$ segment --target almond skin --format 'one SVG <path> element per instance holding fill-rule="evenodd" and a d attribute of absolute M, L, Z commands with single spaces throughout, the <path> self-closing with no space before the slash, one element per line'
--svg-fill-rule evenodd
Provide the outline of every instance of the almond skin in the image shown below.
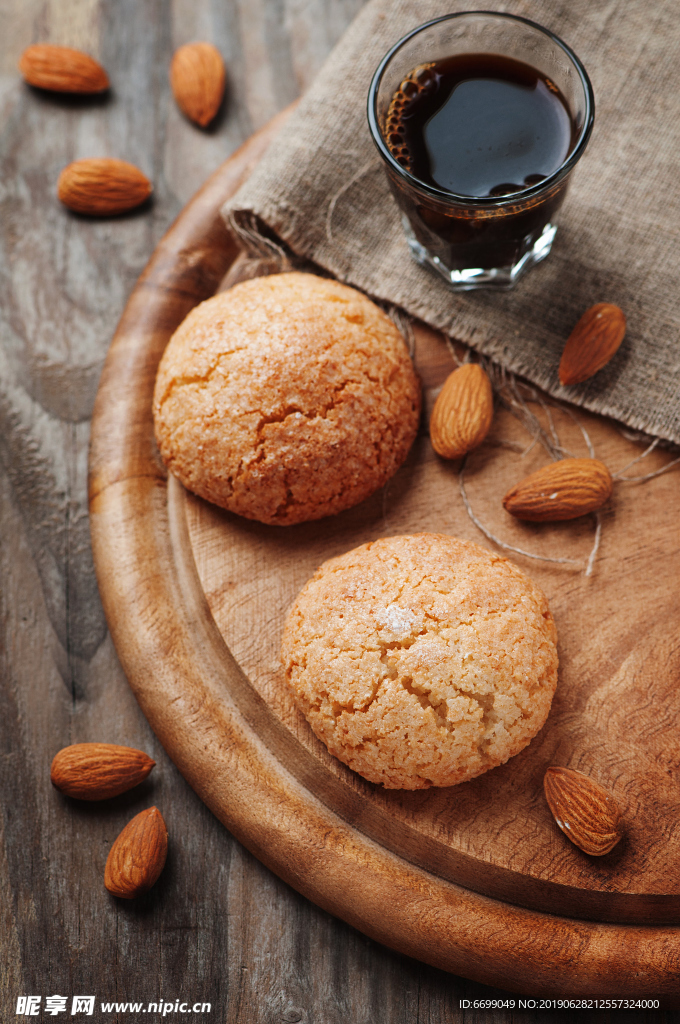
<path fill-rule="evenodd" d="M 205 42 L 195 42 L 180 47 L 173 56 L 170 69 L 170 83 L 177 104 L 187 117 L 202 127 L 206 127 L 215 117 L 221 104 L 225 88 L 225 69 L 221 54 L 213 45 Z"/>
<path fill-rule="evenodd" d="M 580 383 L 588 379 L 601 369 L 614 355 L 622 343 L 626 328 L 626 317 L 618 306 L 608 303 L 598 303 L 585 312 L 573 330 L 564 348 L 559 367 L 559 378 L 562 385 L 572 385 Z"/>
<path fill-rule="evenodd" d="M 167 829 L 159 809 L 154 806 L 139 813 L 125 827 L 114 842 L 107 859 L 105 871 L 105 887 L 111 894 L 124 899 L 133 899 L 145 893 L 154 885 L 161 873 L 166 862 L 168 839 Z"/>
<path fill-rule="evenodd" d="M 614 799 L 597 783 L 582 773 L 575 770 L 559 767 L 549 767 L 544 775 L 544 789 L 547 802 L 558 826 L 573 843 L 590 856 L 601 856 L 610 852 L 623 836 L 623 825 L 621 813 Z"/>
<path fill-rule="evenodd" d="M 60 750 L 54 758 L 51 767 L 51 780 L 53 785 L 65 795 L 78 799 L 91 801 L 112 798 L 134 787 L 144 780 L 155 766 L 155 762 L 144 752 L 124 746 L 100 743 L 84 743 L 69 746 Z"/>
<path fill-rule="evenodd" d="M 493 419 L 493 392 L 488 376 L 480 365 L 468 362 L 452 372 L 446 380 L 435 403 L 430 422 L 430 437 L 433 448 L 442 457 L 452 459 L 461 457 L 479 445 L 487 435 Z"/>
<path fill-rule="evenodd" d="M 127 162 L 110 158 L 93 158 L 76 161 L 63 169 L 58 179 L 57 190 L 58 197 L 65 206 L 78 213 L 99 216 L 109 216 L 126 212 L 138 206 L 148 198 L 152 191 L 152 184 L 139 169 Z"/>
<path fill-rule="evenodd" d="M 553 463 L 529 475 L 509 490 L 503 499 L 503 505 L 507 512 L 519 519 L 536 522 L 569 520 L 600 508 L 611 495 L 613 483 L 611 475 L 604 463 L 595 459 L 582 459 L 568 458 Z"/>
<path fill-rule="evenodd" d="M 24 78 L 30 85 L 52 91 L 80 94 L 96 94 L 107 90 L 110 84 L 107 74 L 103 67 L 90 56 L 78 50 L 50 44 L 37 44 L 27 47 L 19 60 L 19 68 Z"/>

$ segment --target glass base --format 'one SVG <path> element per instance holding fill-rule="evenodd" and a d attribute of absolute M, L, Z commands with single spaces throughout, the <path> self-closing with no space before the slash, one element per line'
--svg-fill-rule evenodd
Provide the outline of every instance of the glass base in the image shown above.
<path fill-rule="evenodd" d="M 450 288 L 455 291 L 464 291 L 485 288 L 504 290 L 510 290 L 526 271 L 549 255 L 557 230 L 556 226 L 548 223 L 530 249 L 513 265 L 494 268 L 449 269 L 439 257 L 431 255 L 415 236 L 407 218 L 403 215 L 402 222 L 412 257 L 420 264 L 432 267 L 444 278 Z"/>

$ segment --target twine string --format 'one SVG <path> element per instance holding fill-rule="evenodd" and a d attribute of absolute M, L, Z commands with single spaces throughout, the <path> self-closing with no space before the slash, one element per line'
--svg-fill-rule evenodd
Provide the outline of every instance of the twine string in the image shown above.
<path fill-rule="evenodd" d="M 523 459 L 539 443 L 554 462 L 573 455 L 561 442 L 554 420 L 553 409 L 559 409 L 567 414 L 579 429 L 591 458 L 596 458 L 594 445 L 586 427 L 569 406 L 556 401 L 549 401 L 532 386 L 518 380 L 512 372 L 492 362 L 488 357 L 480 356 L 479 360 L 489 376 L 496 399 L 519 421 L 529 434 L 530 440 L 527 446 L 503 439 L 495 440 L 494 444 L 520 452 Z M 484 535 L 500 548 L 531 559 L 560 564 L 567 564 L 583 568 L 586 578 L 592 575 L 602 539 L 603 518 L 600 512 L 593 513 L 595 528 L 593 544 L 586 562 L 573 559 L 539 555 L 506 543 L 490 531 L 473 511 L 465 486 L 465 472 L 467 461 L 465 456 L 459 474 L 459 488 L 466 511 L 471 520 Z M 652 440 L 642 452 L 621 469 L 612 474 L 613 479 L 623 482 L 644 482 L 661 475 L 680 463 L 680 456 L 659 469 L 644 475 L 625 476 L 626 471 L 649 456 L 661 442 L 657 438 Z M 448 349 L 457 368 L 470 360 L 471 354 L 469 348 L 461 360 L 450 337 L 445 336 Z M 530 406 L 530 402 L 538 405 L 544 414 L 547 425 L 546 429 Z M 640 441 L 643 436 L 623 434 L 628 440 Z"/>
<path fill-rule="evenodd" d="M 645 450 L 621 469 L 612 475 L 616 479 L 625 479 L 622 474 L 627 470 L 650 454 L 657 446 L 659 442 L 659 438 L 655 438 Z"/>
<path fill-rule="evenodd" d="M 599 510 L 594 513 L 596 524 L 594 542 L 586 566 L 584 576 L 589 577 L 592 573 L 593 569 L 600 544 L 602 529 L 602 516 Z"/>
<path fill-rule="evenodd" d="M 680 463 L 680 457 L 677 457 L 659 469 L 645 475 L 624 477 L 614 473 L 614 479 L 620 480 L 622 482 L 644 482 L 652 479 L 664 474 L 676 465 Z"/>
<path fill-rule="evenodd" d="M 237 215 L 233 213 L 229 213 L 229 227 L 241 242 L 246 252 L 251 259 L 271 264 L 274 272 L 284 272 L 294 269 L 290 256 L 284 247 L 261 233 L 256 216 L 242 211 Z"/>
<path fill-rule="evenodd" d="M 462 499 L 467 512 L 472 521 L 485 536 L 502 549 L 516 553 L 528 558 L 536 560 L 562 564 L 569 564 L 581 567 L 581 562 L 568 558 L 557 558 L 536 554 L 506 543 L 492 533 L 477 517 L 471 507 L 466 491 L 464 480 L 464 475 L 467 459 L 466 455 L 463 460 L 459 474 L 459 486 Z M 593 551 L 591 557 L 594 562 Z M 597 540 L 599 546 L 599 536 Z"/>
<path fill-rule="evenodd" d="M 328 243 L 333 243 L 332 221 L 336 206 L 341 197 L 368 172 L 375 167 L 380 166 L 380 161 L 374 157 L 365 164 L 346 182 L 341 187 L 332 197 L 329 203 L 327 210 L 325 224 L 325 232 Z"/>
<path fill-rule="evenodd" d="M 410 358 L 413 362 L 415 356 L 416 338 L 412 318 L 407 314 L 400 307 L 390 303 L 391 304 L 381 304 L 382 307 L 406 340 Z"/>

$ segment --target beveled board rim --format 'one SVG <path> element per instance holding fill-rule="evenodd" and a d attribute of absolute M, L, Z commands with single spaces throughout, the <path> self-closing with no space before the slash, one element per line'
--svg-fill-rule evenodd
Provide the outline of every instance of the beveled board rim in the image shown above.
<path fill-rule="evenodd" d="M 680 995 L 680 927 L 600 924 L 526 910 L 477 894 L 411 864 L 364 835 L 327 807 L 286 768 L 260 737 L 229 691 L 244 678 L 212 619 L 187 559 L 177 558 L 185 544 L 153 438 L 150 400 L 157 363 L 172 331 L 194 305 L 214 292 L 239 251 L 223 224 L 218 209 L 253 168 L 288 112 L 284 112 L 262 129 L 216 171 L 164 236 L 130 297 L 107 357 L 93 414 L 90 456 L 90 519 L 94 560 L 105 613 L 118 655 L 145 716 L 179 770 L 217 817 L 258 859 L 309 899 L 386 945 L 432 965 L 481 982 L 536 995 Z"/>

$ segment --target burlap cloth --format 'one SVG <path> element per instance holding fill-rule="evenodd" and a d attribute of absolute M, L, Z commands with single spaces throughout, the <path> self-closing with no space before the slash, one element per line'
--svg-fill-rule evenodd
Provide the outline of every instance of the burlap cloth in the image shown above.
<path fill-rule="evenodd" d="M 271 233 L 291 250 L 372 296 L 392 303 L 471 346 L 558 397 L 611 416 L 636 429 L 680 443 L 680 18 L 672 0 L 507 0 L 488 0 L 480 7 L 524 15 L 548 27 L 573 47 L 589 71 L 596 97 L 595 129 L 588 149 L 573 174 L 552 254 L 508 293 L 452 293 L 436 273 L 412 261 L 366 120 L 366 98 L 371 76 L 387 49 L 411 28 L 441 14 L 475 7 L 455 0 L 369 0 L 345 34 L 269 152 L 224 211 L 255 252 L 260 247 L 252 231 Z M 601 300 L 619 304 L 629 320 L 625 342 L 610 364 L 587 383 L 563 389 L 556 376 L 561 350 L 574 324 L 588 307 Z"/>

